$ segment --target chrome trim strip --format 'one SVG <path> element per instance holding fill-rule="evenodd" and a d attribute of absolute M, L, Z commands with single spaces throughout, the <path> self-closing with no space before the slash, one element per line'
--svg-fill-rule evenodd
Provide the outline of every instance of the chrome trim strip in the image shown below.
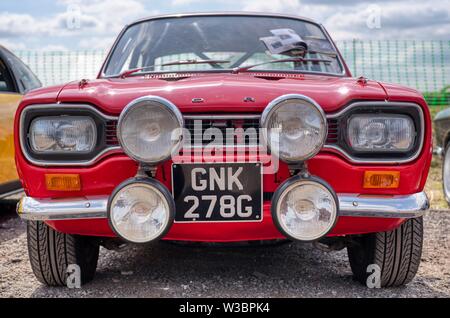
<path fill-rule="evenodd" d="M 173 18 L 191 17 L 206 16 L 252 16 L 271 17 L 286 18 L 298 20 L 311 23 L 320 26 L 320 24 L 312 19 L 306 17 L 289 14 L 275 13 L 266 12 L 238 11 L 213 11 L 211 12 L 198 12 L 174 13 L 155 15 L 140 19 L 128 25 L 131 26 L 143 22 L 160 19 Z"/>
<path fill-rule="evenodd" d="M 238 120 L 242 119 L 246 120 L 253 119 L 260 120 L 261 116 L 261 115 L 257 114 L 253 115 L 243 114 L 244 115 L 234 114 L 225 114 L 223 115 L 185 115 L 183 116 L 185 120 L 209 120 L 213 121 L 216 120 Z"/>
<path fill-rule="evenodd" d="M 340 117 L 344 115 L 351 110 L 356 107 L 361 107 L 368 106 L 376 108 L 381 106 L 404 107 L 412 107 L 416 108 L 419 112 L 420 116 L 420 122 L 421 128 L 419 139 L 420 137 L 419 144 L 420 146 L 417 152 L 410 157 L 405 159 L 395 159 L 393 160 L 388 158 L 386 159 L 359 159 L 352 156 L 340 147 L 336 145 L 325 144 L 323 149 L 329 149 L 337 151 L 353 163 L 378 164 L 393 164 L 408 163 L 418 158 L 422 152 L 423 148 L 423 144 L 425 137 L 425 121 L 423 111 L 421 107 L 418 104 L 405 102 L 393 102 L 383 101 L 385 102 L 377 101 L 365 101 L 363 102 L 357 102 L 349 105 L 349 106 L 338 112 L 333 114 L 327 114 L 327 119 L 335 119 Z"/>
<path fill-rule="evenodd" d="M 247 150 L 255 148 L 257 149 L 253 152 L 255 153 L 259 153 L 257 152 L 260 151 L 257 144 L 244 145 L 236 144 L 232 145 L 234 146 L 228 145 L 214 145 L 214 149 L 220 150 L 221 149 L 243 149 Z M 181 150 L 187 150 L 185 151 L 196 149 L 205 149 L 206 146 L 193 146 L 188 144 L 184 144 Z"/>
<path fill-rule="evenodd" d="M 388 196 L 365 195 L 349 194 L 338 194 L 340 208 L 339 215 L 340 216 L 378 218 L 402 218 L 407 219 L 421 217 L 429 208 L 429 201 L 427 195 L 423 192 L 410 195 Z M 38 199 L 27 197 L 22 198 L 17 207 L 17 212 L 22 219 L 38 221 L 72 220 L 87 219 L 103 219 L 107 218 L 107 214 L 108 196 L 97 196 L 99 197 L 83 198 L 53 199 Z"/>
<path fill-rule="evenodd" d="M 102 197 L 82 198 L 54 199 L 36 199 L 28 197 L 22 198 L 17 207 L 17 212 L 22 219 L 34 221 L 70 220 L 85 219 L 103 219 L 107 217 L 108 196 L 102 196 Z"/>
<path fill-rule="evenodd" d="M 323 24 L 319 24 L 320 27 L 322 31 L 325 35 L 328 41 L 330 42 L 334 49 L 337 54 L 337 59 L 342 69 L 341 75 L 340 73 L 339 76 L 344 77 L 351 77 L 352 75 L 350 70 L 340 51 L 328 31 Z"/>
<path fill-rule="evenodd" d="M 61 166 L 88 166 L 92 165 L 101 159 L 105 154 L 112 152 L 117 152 L 121 151 L 121 147 L 110 147 L 105 149 L 93 158 L 89 160 L 83 161 L 57 161 L 37 160 L 32 158 L 26 150 L 24 145 L 26 136 L 24 129 L 24 119 L 27 112 L 31 110 L 38 109 L 54 109 L 55 107 L 62 108 L 76 108 L 88 110 L 93 111 L 106 120 L 118 120 L 118 117 L 110 116 L 104 114 L 94 107 L 90 105 L 80 104 L 60 104 L 57 103 L 53 104 L 44 104 L 28 106 L 22 111 L 20 121 L 19 128 L 19 132 L 20 146 L 23 154 L 28 161 L 37 166 L 47 167 L 50 166 L 60 167 Z"/>
<path fill-rule="evenodd" d="M 338 195 L 340 204 L 340 216 L 363 217 L 394 218 L 416 218 L 424 215 L 424 214 L 429 208 L 429 201 L 425 192 L 410 195 L 386 196 L 343 194 Z"/>

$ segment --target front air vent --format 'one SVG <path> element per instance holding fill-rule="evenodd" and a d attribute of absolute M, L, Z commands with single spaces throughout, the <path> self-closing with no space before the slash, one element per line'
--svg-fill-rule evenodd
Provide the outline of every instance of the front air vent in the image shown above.
<path fill-rule="evenodd" d="M 326 144 L 332 145 L 333 144 L 337 144 L 339 140 L 339 133 L 340 135 L 339 126 L 339 121 L 336 119 L 329 119 L 327 120 L 328 124 L 328 135 L 327 139 Z"/>
<path fill-rule="evenodd" d="M 105 135 L 106 141 L 106 145 L 110 147 L 114 147 L 119 146 L 119 142 L 117 136 L 117 126 L 118 122 L 115 120 L 110 120 L 106 122 L 106 130 Z"/>

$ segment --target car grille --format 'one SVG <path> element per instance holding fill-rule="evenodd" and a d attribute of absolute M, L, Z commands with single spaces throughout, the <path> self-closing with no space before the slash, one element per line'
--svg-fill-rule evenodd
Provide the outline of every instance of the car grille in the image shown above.
<path fill-rule="evenodd" d="M 252 146 L 259 145 L 260 137 L 259 133 L 260 121 L 260 116 L 254 115 L 239 115 L 221 116 L 215 115 L 207 116 L 203 115 L 201 116 L 185 116 L 185 128 L 189 131 L 191 139 L 187 141 L 187 146 L 195 146 L 206 146 L 214 142 L 216 144 L 223 145 Z M 215 140 L 215 131 L 222 139 Z"/>
<path fill-rule="evenodd" d="M 229 144 L 234 140 L 234 145 L 240 145 L 251 146 L 258 145 L 260 141 L 260 117 L 252 115 L 250 116 L 242 115 L 241 118 L 236 118 L 239 116 L 217 116 L 213 115 L 209 116 L 201 115 L 203 116 L 185 116 L 185 128 L 191 133 L 191 144 L 186 146 L 192 146 L 196 136 L 202 141 L 201 145 L 205 146 L 213 142 L 208 140 L 204 141 L 202 137 L 208 129 L 215 128 L 219 129 L 224 137 L 225 141 L 229 142 Z M 111 120 L 106 123 L 106 142 L 107 146 L 114 147 L 119 146 L 119 142 L 117 136 L 117 121 Z M 332 145 L 338 143 L 340 134 L 339 123 L 338 119 L 328 119 L 328 135 L 326 144 Z M 229 128 L 237 129 L 238 128 L 242 128 L 246 132 L 244 137 L 236 134 L 229 139 L 226 139 L 226 133 Z M 196 122 L 202 130 L 195 131 L 195 127 Z"/>

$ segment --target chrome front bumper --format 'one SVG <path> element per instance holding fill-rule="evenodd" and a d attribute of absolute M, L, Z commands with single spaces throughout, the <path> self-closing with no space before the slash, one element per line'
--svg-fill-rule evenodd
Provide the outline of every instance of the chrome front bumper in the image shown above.
<path fill-rule="evenodd" d="M 103 196 L 101 197 L 80 198 L 58 199 L 37 199 L 29 197 L 25 197 L 21 199 L 17 206 L 17 212 L 22 219 L 38 221 L 63 220 L 96 219 L 100 219 L 107 218 L 107 214 L 108 196 Z"/>
<path fill-rule="evenodd" d="M 429 209 L 429 201 L 425 193 L 421 192 L 413 195 L 391 196 L 366 196 L 351 194 L 339 194 L 340 216 L 381 218 L 416 218 L 424 215 L 425 211 Z M 108 196 L 101 197 L 58 199 L 37 199 L 29 197 L 22 198 L 17 207 L 17 211 L 20 217 L 26 220 L 42 221 L 61 220 L 102 219 L 107 218 L 107 214 Z"/>

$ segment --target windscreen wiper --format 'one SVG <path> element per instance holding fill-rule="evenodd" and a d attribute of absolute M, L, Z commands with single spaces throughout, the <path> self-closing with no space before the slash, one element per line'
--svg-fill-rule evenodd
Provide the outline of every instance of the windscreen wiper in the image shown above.
<path fill-rule="evenodd" d="M 154 69 L 157 66 L 164 67 L 168 66 L 185 65 L 207 64 L 223 64 L 230 63 L 230 61 L 224 60 L 202 60 L 192 59 L 190 60 L 182 60 L 171 62 L 165 63 L 158 65 L 149 66 L 138 68 L 127 70 L 123 72 L 118 76 L 121 78 L 125 78 L 131 75 L 142 71 Z"/>
<path fill-rule="evenodd" d="M 293 58 L 278 59 L 256 64 L 242 67 L 238 67 L 234 69 L 233 68 L 233 73 L 237 74 L 237 73 L 249 71 L 251 69 L 260 66 L 268 64 L 283 63 L 289 62 L 302 63 L 309 63 L 307 62 L 316 63 L 320 63 L 331 64 L 332 62 L 331 60 L 314 58 L 293 57 Z"/>
<path fill-rule="evenodd" d="M 230 63 L 230 61 L 226 60 L 207 60 L 209 59 L 203 60 L 192 59 L 190 60 L 182 60 L 171 62 L 165 63 L 160 66 L 166 66 L 185 65 L 206 64 L 223 64 Z"/>
<path fill-rule="evenodd" d="M 310 50 L 308 50 L 308 53 L 313 54 L 317 54 L 329 56 L 335 58 L 339 57 L 337 56 L 339 55 L 335 52 L 329 51 Z"/>

